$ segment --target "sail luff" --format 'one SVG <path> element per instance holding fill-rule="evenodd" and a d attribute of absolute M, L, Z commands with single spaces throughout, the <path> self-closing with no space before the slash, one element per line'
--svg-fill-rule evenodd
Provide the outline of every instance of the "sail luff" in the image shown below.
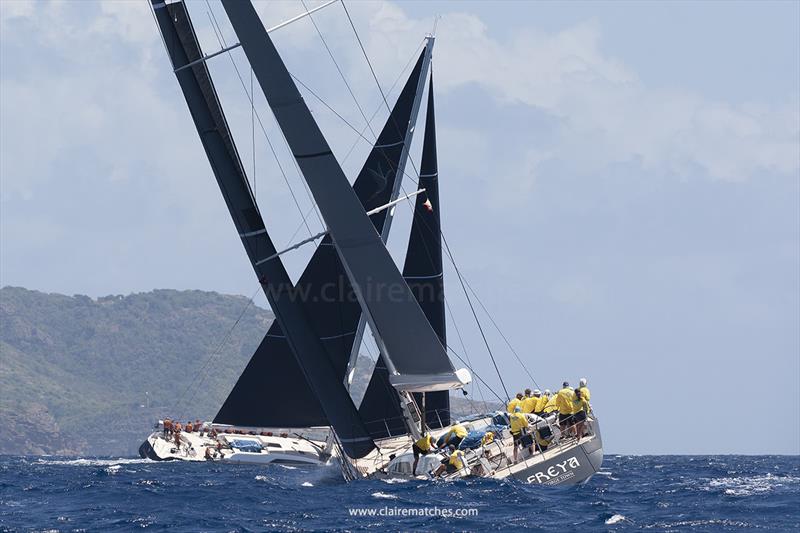
<path fill-rule="evenodd" d="M 319 399 L 326 416 L 338 434 L 348 455 L 355 458 L 362 457 L 375 448 L 347 391 L 338 379 L 323 345 L 311 327 L 301 304 L 297 299 L 292 282 L 280 259 L 259 263 L 259 259 L 277 253 L 256 205 L 206 65 L 201 63 L 189 68 L 175 72 L 215 176 L 243 244 L 278 322 L 283 330 L 302 373 Z M 184 65 L 202 56 L 188 13 L 182 2 L 166 4 L 153 0 L 156 19 L 160 27 L 174 67 Z"/>
<path fill-rule="evenodd" d="M 346 178 L 298 90 L 251 3 L 237 0 L 223 0 L 223 5 L 267 100 L 305 178 L 327 225 L 337 251 L 363 311 L 366 315 L 380 348 L 397 373 L 390 376 L 394 387 L 411 391 L 430 391 L 461 387 L 471 378 L 466 370 L 455 371 L 444 349 L 413 296 Z"/>

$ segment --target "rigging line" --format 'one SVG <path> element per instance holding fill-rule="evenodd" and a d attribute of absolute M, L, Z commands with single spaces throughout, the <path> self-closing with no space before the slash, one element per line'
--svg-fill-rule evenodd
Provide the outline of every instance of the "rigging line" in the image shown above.
<path fill-rule="evenodd" d="M 501 403 L 506 403 L 494 390 L 473 368 L 469 367 L 468 363 L 450 346 L 446 348 L 451 352 L 458 358 L 461 363 L 468 367 L 472 375 L 482 382 L 486 387 Z"/>
<path fill-rule="evenodd" d="M 531 374 L 526 366 L 518 354 L 491 315 L 475 291 L 466 278 L 463 279 L 466 285 L 472 293 L 487 316 L 507 345 L 529 377 L 533 382 L 536 388 L 540 388 L 537 381 Z"/>
<path fill-rule="evenodd" d="M 270 140 L 260 116 L 254 109 L 254 96 L 247 91 L 246 85 L 238 67 L 230 51 L 227 54 L 235 70 L 244 91 L 249 100 L 254 111 L 261 129 L 278 166 L 282 176 L 289 189 L 290 193 L 299 213 L 304 215 L 293 189 L 289 181 L 285 171 L 281 164 L 273 144 Z M 227 47 L 227 44 L 216 20 L 215 15 L 208 0 L 205 1 L 210 11 L 210 17 L 212 24 L 215 28 L 215 33 L 221 47 Z M 303 221 L 310 235 L 315 234 L 310 228 L 305 217 Z M 318 212 L 316 216 L 320 219 L 320 223 L 322 223 L 321 217 Z"/>
<path fill-rule="evenodd" d="M 467 359 L 469 366 L 472 367 L 471 358 L 470 358 L 461 334 L 452 311 L 448 301 L 445 297 L 445 304 L 453 326 L 454 326 L 461 348 L 465 355 Z M 481 400 L 485 403 L 486 401 L 481 388 L 478 383 L 477 386 L 478 392 L 481 397 Z"/>
<path fill-rule="evenodd" d="M 372 145 L 372 141 L 365 137 L 362 132 L 361 132 L 334 109 L 323 99 L 318 95 L 309 87 L 293 74 L 290 73 L 293 79 L 304 88 L 349 127 L 362 139 L 369 144 Z M 418 184 L 417 180 L 404 169 L 403 171 L 403 175 L 411 180 L 414 184 Z M 386 154 L 381 151 L 381 154 L 386 161 L 393 169 L 397 170 L 392 162 Z M 416 170 L 416 166 L 413 162 L 413 159 L 409 157 L 408 159 L 415 168 L 418 176 L 419 172 Z"/>
<path fill-rule="evenodd" d="M 377 86 L 383 101 L 390 114 L 391 119 L 391 108 L 388 103 L 385 92 L 383 90 L 379 82 L 371 62 L 366 52 L 365 48 L 346 6 L 344 0 L 341 0 L 341 4 L 345 12 L 363 55 L 367 63 L 373 78 Z M 398 133 L 402 130 L 400 128 L 393 120 L 393 123 Z"/>
<path fill-rule="evenodd" d="M 320 38 L 339 74 L 361 115 L 365 121 L 367 127 L 371 132 L 373 137 L 377 138 L 374 131 L 371 126 L 370 122 L 367 118 L 352 89 L 326 41 L 316 22 L 311 14 L 309 14 L 309 18 Z M 309 10 L 304 0 L 300 0 L 306 10 Z"/>
<path fill-rule="evenodd" d="M 261 283 L 248 300 L 234 323 L 229 329 L 217 347 L 206 360 L 202 366 L 198 369 L 193 378 L 178 398 L 174 405 L 174 410 L 178 410 L 190 389 L 194 387 L 195 391 L 191 398 L 192 400 L 196 394 L 196 391 L 208 375 L 207 371 L 211 362 L 219 356 L 223 348 L 242 319 L 249 308 L 253 303 L 255 297 L 261 289 Z M 204 374 L 203 379 L 195 386 L 197 380 L 201 373 Z"/>
<path fill-rule="evenodd" d="M 257 189 L 256 166 L 256 156 L 255 133 L 255 116 L 254 99 L 251 98 L 251 131 L 253 174 L 253 193 L 257 205 Z M 253 83 L 254 74 L 251 66 L 250 73 L 250 92 L 252 96 L 254 94 Z"/>
<path fill-rule="evenodd" d="M 504 391 L 508 399 L 510 400 L 510 396 L 498 367 L 492 351 L 484 332 L 484 331 L 468 293 L 459 269 L 454 259 L 444 234 L 442 234 L 442 240 L 448 255 L 453 265 L 471 310 L 492 362 Z"/>
<path fill-rule="evenodd" d="M 378 88 L 384 103 L 389 111 L 391 110 L 385 95 L 381 87 L 375 72 L 367 54 L 365 48 L 357 31 L 344 1 L 342 0 L 341 3 L 351 26 L 353 30 L 363 55 L 365 57 L 366 61 Z"/>
<path fill-rule="evenodd" d="M 410 65 L 418 55 L 420 50 L 423 46 L 425 39 L 423 39 L 418 46 L 398 76 L 394 81 L 388 92 L 391 94 L 392 90 L 396 87 L 398 83 Z M 361 140 L 357 137 L 346 154 L 342 162 L 343 165 L 360 141 Z M 374 118 L 383 107 L 382 103 L 379 103 L 369 120 L 370 124 Z M 367 130 L 364 128 L 359 135 L 363 137 L 363 133 Z"/>

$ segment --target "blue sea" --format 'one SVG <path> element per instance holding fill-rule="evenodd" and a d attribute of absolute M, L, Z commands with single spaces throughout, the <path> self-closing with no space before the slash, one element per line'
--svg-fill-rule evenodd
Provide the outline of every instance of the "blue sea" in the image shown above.
<path fill-rule="evenodd" d="M 607 456 L 602 471 L 583 486 L 556 488 L 528 485 L 519 482 L 482 479 L 451 482 L 425 482 L 396 479 L 344 482 L 337 467 L 311 468 L 172 462 L 156 463 L 138 459 L 111 459 L 1 456 L 0 461 L 0 528 L 4 531 L 127 531 L 138 530 L 205 531 L 413 530 L 454 531 L 536 530 L 541 531 L 693 531 L 800 530 L 800 456 Z"/>

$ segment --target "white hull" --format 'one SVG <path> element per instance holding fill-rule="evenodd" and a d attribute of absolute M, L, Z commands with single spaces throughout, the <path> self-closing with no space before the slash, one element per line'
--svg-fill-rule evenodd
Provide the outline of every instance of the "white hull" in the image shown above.
<path fill-rule="evenodd" d="M 218 461 L 230 463 L 263 464 L 279 463 L 285 464 L 319 466 L 328 464 L 332 456 L 327 450 L 325 442 L 298 438 L 275 436 L 223 434 L 213 437 L 196 433 L 180 433 L 180 447 L 175 442 L 174 435 L 166 435 L 161 431 L 156 431 L 150 435 L 140 447 L 139 452 L 142 457 L 158 461 L 180 460 L 185 461 Z"/>

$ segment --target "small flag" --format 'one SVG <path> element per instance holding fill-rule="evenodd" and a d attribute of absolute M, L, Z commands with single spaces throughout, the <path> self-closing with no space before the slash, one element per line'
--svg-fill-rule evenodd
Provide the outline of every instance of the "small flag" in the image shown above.
<path fill-rule="evenodd" d="M 426 200 L 423 204 L 423 205 L 429 212 L 433 212 L 433 208 L 430 199 L 426 199 Z"/>

